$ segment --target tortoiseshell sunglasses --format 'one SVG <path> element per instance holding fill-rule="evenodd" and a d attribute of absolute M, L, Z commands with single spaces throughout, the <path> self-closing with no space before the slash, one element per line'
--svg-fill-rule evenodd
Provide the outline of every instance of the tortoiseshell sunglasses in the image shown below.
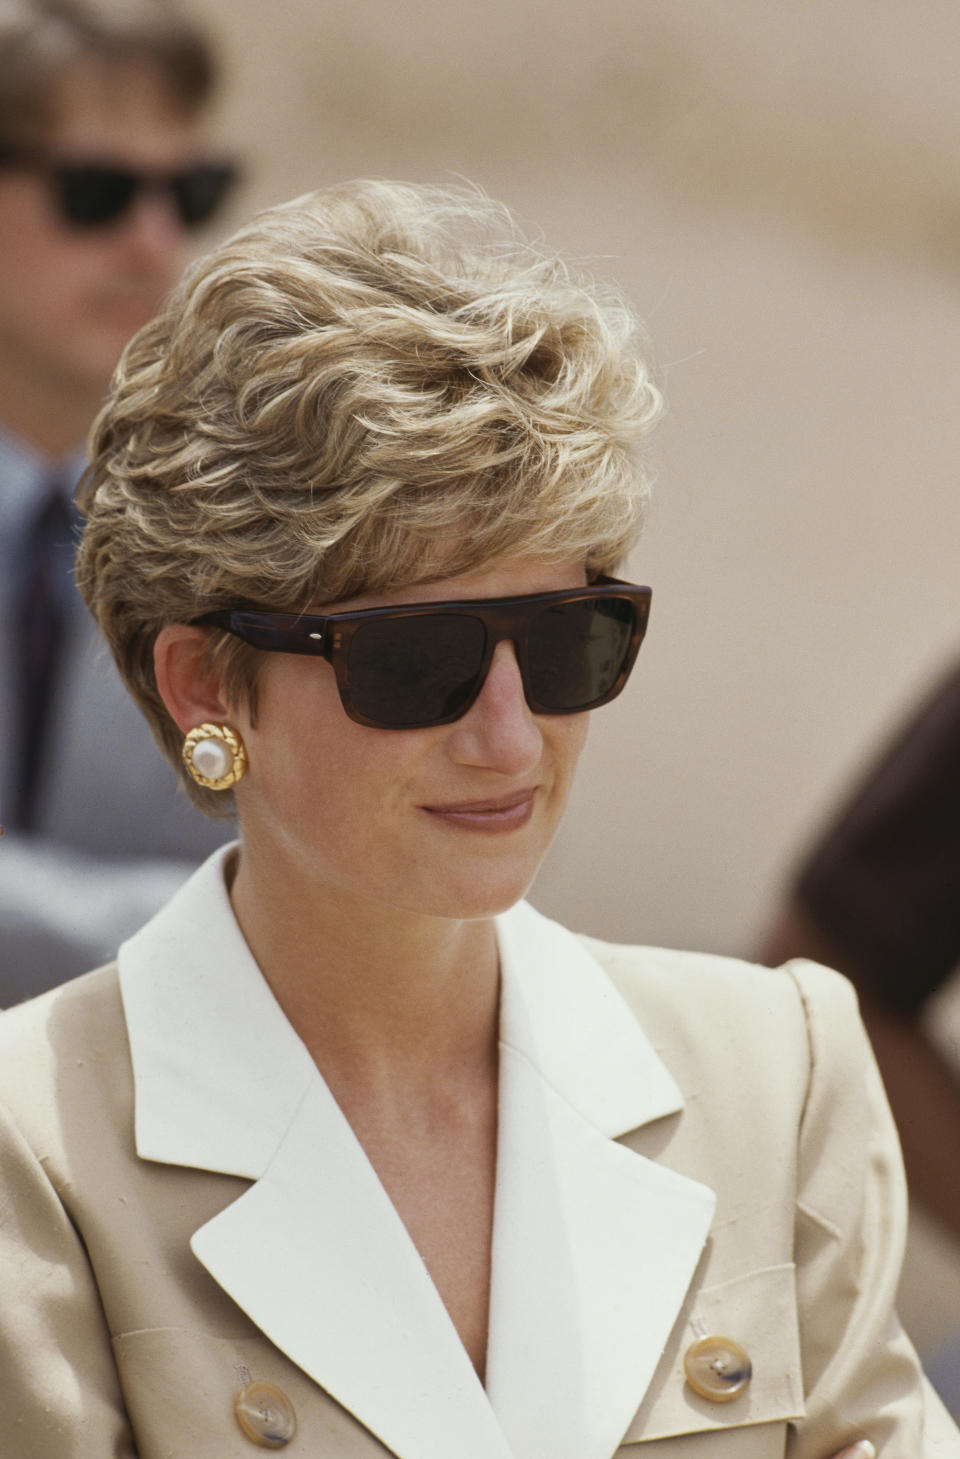
<path fill-rule="evenodd" d="M 384 729 L 424 728 L 453 722 L 464 715 L 480 694 L 497 645 L 505 639 L 513 642 L 528 706 L 535 715 L 566 715 L 593 709 L 614 699 L 625 686 L 647 627 L 652 589 L 602 577 L 595 583 L 579 588 L 514 597 L 422 603 L 322 615 L 238 609 L 209 612 L 194 620 L 197 625 L 220 627 L 261 650 L 321 656 L 332 665 L 345 713 L 361 725 Z"/>

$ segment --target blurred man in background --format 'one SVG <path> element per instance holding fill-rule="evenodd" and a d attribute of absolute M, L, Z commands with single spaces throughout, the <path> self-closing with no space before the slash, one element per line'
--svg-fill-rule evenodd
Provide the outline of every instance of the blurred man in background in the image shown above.
<path fill-rule="evenodd" d="M 83 465 L 83 439 L 126 340 L 153 315 L 182 268 L 189 229 L 210 219 L 232 182 L 232 169 L 206 154 L 200 129 L 214 84 L 214 62 L 205 36 L 163 1 L 0 0 L 0 821 L 7 831 L 0 846 L 0 1007 L 95 964 L 164 900 L 197 859 L 224 837 L 188 807 L 118 681 L 72 583 L 72 555 L 79 522 L 71 498 Z"/>

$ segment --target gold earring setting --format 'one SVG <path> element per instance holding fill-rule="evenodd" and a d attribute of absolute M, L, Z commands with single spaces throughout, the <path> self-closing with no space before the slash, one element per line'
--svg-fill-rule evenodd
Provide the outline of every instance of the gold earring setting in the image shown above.
<path fill-rule="evenodd" d="M 244 744 L 238 733 L 229 726 L 206 722 L 192 729 L 185 737 L 182 752 L 182 759 L 190 775 L 199 786 L 216 791 L 227 790 L 236 784 L 247 771 L 247 758 Z"/>

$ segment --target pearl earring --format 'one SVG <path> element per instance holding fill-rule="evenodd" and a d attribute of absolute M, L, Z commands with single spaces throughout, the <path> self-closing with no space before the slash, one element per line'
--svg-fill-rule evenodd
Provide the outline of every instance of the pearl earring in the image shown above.
<path fill-rule="evenodd" d="M 238 733 L 229 726 L 206 722 L 194 728 L 186 735 L 182 751 L 182 759 L 194 781 L 203 787 L 217 791 L 225 790 L 236 784 L 247 771 L 247 757 L 245 747 Z"/>

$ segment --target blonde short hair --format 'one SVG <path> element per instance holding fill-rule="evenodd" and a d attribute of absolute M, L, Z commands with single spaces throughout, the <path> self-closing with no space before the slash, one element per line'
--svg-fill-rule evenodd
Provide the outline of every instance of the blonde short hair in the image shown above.
<path fill-rule="evenodd" d="M 464 573 L 522 554 L 558 560 L 581 555 L 590 574 L 614 570 L 638 531 L 647 488 L 636 445 L 661 412 L 661 399 L 636 321 L 622 300 L 585 282 L 554 256 L 523 240 L 507 211 L 475 190 L 366 181 L 339 186 L 266 211 L 190 270 L 162 313 L 129 343 L 90 437 L 90 466 L 79 496 L 88 518 L 77 562 L 77 579 L 130 689 L 174 764 L 183 740 L 157 694 L 151 653 L 159 628 L 218 608 L 244 606 L 297 610 L 354 595 Z M 228 694 L 254 703 L 259 654 L 231 636 L 212 631 L 210 651 Z M 195 803 L 221 813 L 225 796 L 187 784 Z"/>

